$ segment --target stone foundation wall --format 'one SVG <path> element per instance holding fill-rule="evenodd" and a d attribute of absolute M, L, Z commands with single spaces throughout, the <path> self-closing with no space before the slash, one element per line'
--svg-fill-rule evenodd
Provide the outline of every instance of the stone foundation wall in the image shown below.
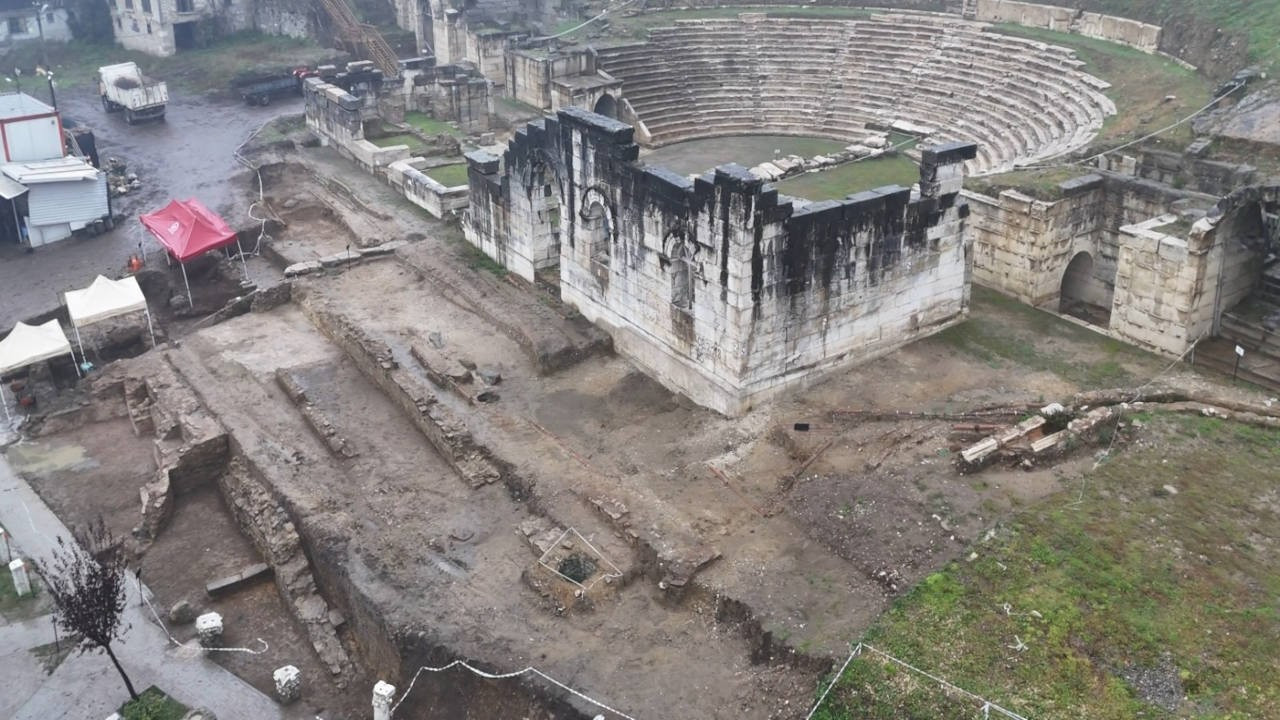
<path fill-rule="evenodd" d="M 1057 310 L 1065 271 L 1078 253 L 1088 252 L 1092 259 L 1092 286 L 1089 302 L 1109 308 L 1123 239 L 1121 228 L 1169 213 L 1179 201 L 1191 198 L 1208 206 L 1212 200 L 1150 181 L 1108 173 L 1093 173 L 1057 184 L 1051 200 L 1036 199 L 1016 190 L 1005 190 L 995 197 L 965 191 L 972 208 L 975 281 L 1032 305 Z"/>
<path fill-rule="evenodd" d="M 823 371 L 876 356 L 961 319 L 967 311 L 970 256 L 963 232 L 969 208 L 959 197 L 964 161 L 974 158 L 977 146 L 959 143 L 923 150 L 920 193 L 893 186 L 857 194 L 844 201 L 797 204 L 780 201 L 777 192 L 739 166 L 724 166 L 694 181 L 636 163 L 638 152 L 630 126 L 577 108 L 526 126 L 510 143 L 501 164 L 472 157 L 470 173 L 474 203 L 465 223 L 469 240 L 518 273 L 528 273 L 558 241 L 562 300 L 613 334 L 615 346 L 664 384 L 719 412 L 738 415 L 779 390 L 807 382 Z M 538 206 L 536 198 L 554 196 L 555 213 Z"/>
<path fill-rule="evenodd" d="M 1005 0 L 977 0 L 977 21 L 998 23 L 1012 23 L 1026 26 L 1076 34 L 1129 46 L 1150 53 L 1156 53 L 1160 47 L 1161 27 L 1131 19 L 1078 10 L 1070 7 Z"/>
<path fill-rule="evenodd" d="M 405 197 L 437 218 L 443 218 L 468 206 L 468 187 L 464 185 L 453 187 L 447 187 L 427 175 L 416 166 L 422 163 L 411 159 L 393 162 L 387 169 L 387 178 L 391 184 L 401 190 Z"/>
<path fill-rule="evenodd" d="M 463 186 L 447 188 L 418 169 L 427 161 L 423 158 L 411 158 L 408 145 L 381 147 L 365 139 L 361 111 L 362 101 L 338 88 L 311 77 L 304 84 L 305 118 L 308 129 L 325 143 L 331 146 L 375 176 L 384 178 L 403 193 L 405 197 L 437 217 L 443 217 L 468 205 L 468 192 Z"/>

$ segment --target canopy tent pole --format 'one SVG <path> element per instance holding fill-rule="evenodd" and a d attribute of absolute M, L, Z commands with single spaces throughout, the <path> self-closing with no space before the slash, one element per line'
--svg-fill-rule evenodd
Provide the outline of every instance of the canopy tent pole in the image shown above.
<path fill-rule="evenodd" d="M 155 339 L 154 330 L 151 317 L 149 311 L 149 307 L 144 307 L 144 311 L 146 316 L 149 332 L 153 343 L 153 350 L 157 344 Z M 83 354 L 83 348 L 82 351 Z"/>
<path fill-rule="evenodd" d="M 15 227 L 19 243 L 21 243 L 22 237 L 21 224 L 16 205 L 16 197 L 10 199 L 12 212 L 14 217 Z"/>
<path fill-rule="evenodd" d="M 4 410 L 7 423 L 12 421 L 12 417 L 8 405 L 3 388 L 3 383 L 0 383 L 0 405 L 4 405 Z"/>
<path fill-rule="evenodd" d="M 188 293 L 189 303 L 189 308 L 194 309 L 193 297 L 192 296 L 189 281 L 185 267 L 185 262 L 180 262 L 185 285 Z"/>
<path fill-rule="evenodd" d="M 247 266 L 243 249 L 241 245 L 238 233 L 236 235 L 236 245 L 242 263 L 243 275 L 245 284 L 249 282 L 249 276 Z"/>
<path fill-rule="evenodd" d="M 80 368 L 80 366 L 77 362 L 75 357 L 74 350 L 69 349 L 69 353 L 73 361 L 73 365 L 76 371 L 78 378 L 83 378 L 83 374 Z"/>
<path fill-rule="evenodd" d="M 84 361 L 87 362 L 87 357 L 83 345 L 80 334 L 78 330 L 78 326 L 73 320 L 73 328 L 77 343 L 81 351 L 81 356 Z"/>

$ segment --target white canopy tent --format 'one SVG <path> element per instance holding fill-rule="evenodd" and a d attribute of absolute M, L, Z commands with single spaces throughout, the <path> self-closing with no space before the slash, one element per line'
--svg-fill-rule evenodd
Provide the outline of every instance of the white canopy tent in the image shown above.
<path fill-rule="evenodd" d="M 156 343 L 152 321 L 146 301 L 135 277 L 130 276 L 114 281 L 100 274 L 88 288 L 65 292 L 65 299 L 82 360 L 87 361 L 80 333 L 80 327 L 121 315 L 141 311 L 145 313 L 154 348 Z"/>
<path fill-rule="evenodd" d="M 79 368 L 70 344 L 59 322 L 56 319 L 35 327 L 18 321 L 11 333 L 0 343 L 0 376 L 29 365 L 66 354 L 70 355 L 79 375 Z M 7 401 L 3 394 L 3 383 L 0 383 L 0 404 L 4 405 L 6 418 L 10 417 Z"/>

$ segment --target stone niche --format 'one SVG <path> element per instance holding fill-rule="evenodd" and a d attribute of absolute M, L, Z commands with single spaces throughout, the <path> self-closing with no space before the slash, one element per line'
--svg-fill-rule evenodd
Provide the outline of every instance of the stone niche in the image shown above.
<path fill-rule="evenodd" d="M 527 280 L 540 268 L 558 264 L 562 300 L 611 333 L 617 349 L 669 388 L 723 414 L 738 415 L 778 392 L 802 385 L 831 370 L 873 358 L 960 321 L 968 313 L 971 258 L 965 232 L 968 207 L 960 196 L 964 162 L 976 157 L 976 144 L 952 143 L 923 149 L 919 191 L 892 185 L 852 195 L 840 201 L 809 202 L 780 198 L 777 191 L 738 165 L 726 165 L 693 180 L 640 164 L 631 125 L 573 107 L 517 131 L 502 158 L 478 153 L 468 157 L 472 205 L 463 224 L 469 241 Z"/>

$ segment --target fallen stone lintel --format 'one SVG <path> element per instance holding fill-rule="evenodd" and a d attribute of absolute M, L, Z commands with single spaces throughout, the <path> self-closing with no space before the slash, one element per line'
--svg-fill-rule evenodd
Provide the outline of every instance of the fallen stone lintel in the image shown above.
<path fill-rule="evenodd" d="M 257 579 L 272 573 L 271 567 L 264 563 L 256 563 L 243 569 L 239 573 L 212 581 L 206 584 L 206 593 L 212 597 L 228 594 Z"/>

